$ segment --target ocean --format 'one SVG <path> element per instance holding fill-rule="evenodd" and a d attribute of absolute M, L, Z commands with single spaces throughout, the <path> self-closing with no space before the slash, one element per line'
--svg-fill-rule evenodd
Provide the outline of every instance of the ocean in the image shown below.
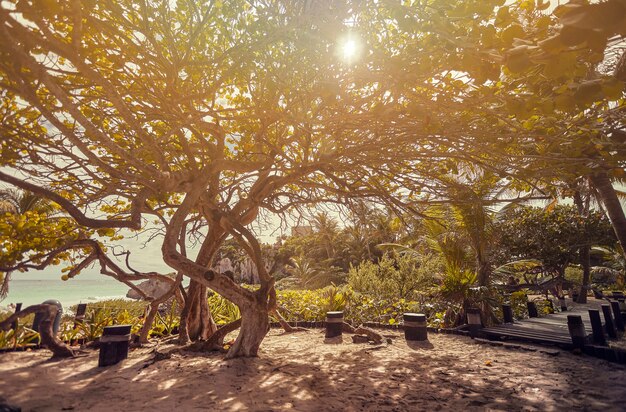
<path fill-rule="evenodd" d="M 46 300 L 53 299 L 60 301 L 66 311 L 70 306 L 79 303 L 88 303 L 113 298 L 123 298 L 129 290 L 128 286 L 112 278 L 99 273 L 99 269 L 96 265 L 92 265 L 75 277 L 66 281 L 61 280 L 61 266 L 52 266 L 40 271 L 12 272 L 8 296 L 0 302 L 0 307 L 6 307 L 12 303 L 22 303 L 24 307 L 29 305 L 41 303 Z M 127 250 L 131 250 L 131 266 L 142 271 L 155 271 L 159 273 L 168 273 L 173 271 L 162 262 L 159 242 L 151 242 L 146 244 L 144 240 L 132 236 L 128 233 L 124 233 L 127 237 L 117 242 Z M 123 265 L 123 261 L 116 262 Z"/>
<path fill-rule="evenodd" d="M 34 304 L 38 304 L 50 299 L 58 300 L 63 306 L 65 312 L 70 306 L 79 303 L 90 303 L 102 300 L 116 298 L 124 298 L 129 288 L 124 284 L 100 274 L 81 274 L 77 277 L 66 281 L 61 280 L 60 275 L 44 275 L 37 273 L 12 274 L 8 296 L 0 302 L 0 307 L 6 307 L 12 303 L 22 303 L 24 307 Z"/>

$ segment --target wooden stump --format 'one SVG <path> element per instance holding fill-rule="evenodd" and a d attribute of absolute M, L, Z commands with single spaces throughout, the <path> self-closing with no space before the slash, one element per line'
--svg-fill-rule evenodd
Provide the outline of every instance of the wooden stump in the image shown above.
<path fill-rule="evenodd" d="M 601 307 L 605 321 L 606 332 L 611 339 L 617 339 L 617 333 L 613 319 L 611 311 L 611 306 L 607 304 L 603 304 Z"/>
<path fill-rule="evenodd" d="M 503 318 L 503 322 L 506 323 L 513 323 L 514 319 L 513 315 L 513 311 L 511 307 L 511 305 L 507 304 L 503 305 L 502 304 Z"/>
<path fill-rule="evenodd" d="M 474 308 L 469 308 L 466 312 L 467 318 L 467 322 L 469 326 L 470 337 L 474 338 L 478 336 L 480 332 L 478 331 L 483 328 L 480 309 Z"/>
<path fill-rule="evenodd" d="M 108 326 L 104 328 L 103 334 L 100 338 L 100 344 L 99 361 L 98 365 L 100 367 L 113 365 L 128 357 L 128 351 L 130 339 L 131 325 L 119 325 L 115 326 Z"/>
<path fill-rule="evenodd" d="M 585 345 L 586 333 L 584 325 L 582 321 L 582 317 L 577 315 L 568 315 L 567 318 L 568 328 L 572 342 L 575 348 L 583 349 Z"/>
<path fill-rule="evenodd" d="M 593 336 L 593 340 L 595 344 L 600 345 L 606 346 L 607 344 L 606 337 L 602 323 L 600 315 L 599 310 L 590 309 L 589 312 L 588 310 L 591 323 Z"/>
<path fill-rule="evenodd" d="M 335 311 L 333 312 L 327 312 L 325 324 L 326 328 L 325 338 L 332 338 L 342 336 L 343 326 L 343 311 Z"/>
<path fill-rule="evenodd" d="M 428 339 L 427 335 L 426 322 L 426 315 L 422 314 L 412 313 L 404 313 L 403 315 L 405 338 L 408 341 L 424 341 Z"/>

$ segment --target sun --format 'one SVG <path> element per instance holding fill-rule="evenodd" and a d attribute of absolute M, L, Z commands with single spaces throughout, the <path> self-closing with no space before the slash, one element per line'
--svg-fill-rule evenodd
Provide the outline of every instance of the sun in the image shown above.
<path fill-rule="evenodd" d="M 356 57 L 358 48 L 357 43 L 354 39 L 349 39 L 344 42 L 344 43 L 342 47 L 342 54 L 344 59 L 347 60 L 351 60 Z"/>
<path fill-rule="evenodd" d="M 360 44 L 358 40 L 352 37 L 348 37 L 350 38 L 345 38 L 340 41 L 339 48 L 339 54 L 341 59 L 346 62 L 350 63 L 354 61 L 358 57 L 360 50 Z"/>

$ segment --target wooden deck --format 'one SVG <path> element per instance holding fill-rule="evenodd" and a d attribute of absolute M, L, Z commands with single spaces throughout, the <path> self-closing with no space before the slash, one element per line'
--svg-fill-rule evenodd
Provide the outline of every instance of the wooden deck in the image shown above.
<path fill-rule="evenodd" d="M 592 330 L 588 312 L 589 309 L 599 309 L 603 320 L 601 305 L 608 302 L 602 299 L 598 300 L 591 298 L 588 303 L 583 305 L 574 303 L 568 299 L 567 301 L 568 311 L 543 316 L 538 318 L 530 318 L 517 321 L 513 323 L 499 325 L 481 329 L 482 334 L 491 339 L 500 339 L 521 340 L 544 344 L 548 344 L 557 345 L 569 349 L 573 347 L 569 333 L 567 323 L 567 315 L 578 315 L 582 318 L 588 338 L 591 340 Z"/>

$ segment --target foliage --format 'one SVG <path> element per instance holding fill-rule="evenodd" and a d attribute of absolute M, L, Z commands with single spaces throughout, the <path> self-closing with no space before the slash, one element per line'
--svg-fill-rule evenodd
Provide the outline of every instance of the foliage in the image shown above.
<path fill-rule="evenodd" d="M 330 267 L 314 265 L 312 261 L 303 256 L 297 256 L 291 259 L 285 270 L 287 276 L 281 279 L 277 283 L 277 288 L 284 289 L 316 289 L 335 284 L 343 283 L 345 275 L 340 268 L 333 266 Z"/>
<path fill-rule="evenodd" d="M 62 1 L 31 2 L 14 0 L 1 2 L 0 85 L 0 155 L 0 180 L 53 200 L 74 219 L 56 226 L 32 214 L 26 222 L 14 214 L 1 222 L 2 272 L 69 260 L 71 273 L 94 261 L 106 266 L 102 245 L 83 241 L 96 233 L 114 240 L 118 228 L 145 229 L 145 216 L 155 219 L 155 232 L 163 233 L 163 259 L 173 268 L 245 308 L 253 296 L 244 287 L 204 274 L 221 243 L 231 235 L 258 264 L 263 293 L 269 293 L 274 280 L 262 267 L 263 252 L 249 225 L 263 212 L 285 213 L 323 202 L 351 205 L 366 198 L 393 208 L 420 212 L 419 204 L 454 200 L 459 224 L 451 235 L 431 239 L 446 258 L 449 279 L 443 289 L 449 298 L 470 299 L 468 270 L 474 269 L 482 286 L 489 285 L 489 228 L 482 197 L 468 192 L 444 193 L 451 183 L 468 184 L 478 169 L 494 171 L 494 179 L 508 179 L 516 190 L 527 191 L 568 178 L 605 176 L 601 193 L 614 192 L 608 179 L 623 176 L 624 80 L 622 69 L 610 74 L 603 59 L 624 34 L 624 9 L 622 0 L 610 0 L 597 5 L 569 4 L 547 15 L 548 2 L 485 0 L 430 2 L 384 1 L 308 2 L 239 0 L 198 3 L 193 0 L 170 2 L 124 0 L 85 7 Z M 380 259 L 371 248 L 373 238 L 355 226 L 351 240 L 328 220 L 319 219 L 318 237 L 308 245 L 317 269 L 347 271 L 351 262 Z M 559 275 L 572 260 L 573 232 L 565 231 L 559 247 L 547 248 L 543 256 L 528 243 L 508 252 L 508 258 L 534 257 Z M 337 62 L 338 39 L 356 34 L 369 50 L 353 62 Z M 195 262 L 188 258 L 186 239 L 201 244 Z M 624 215 L 615 201 L 607 211 Z M 394 242 L 399 239 L 380 237 L 377 242 Z M 360 247 L 342 247 L 357 239 Z M 252 310 L 266 310 L 264 302 Z M 115 264 L 106 268 L 122 272 Z"/>
<path fill-rule="evenodd" d="M 591 250 L 592 256 L 596 258 L 597 262 L 596 266 L 592 267 L 592 278 L 594 283 L 604 286 L 608 286 L 614 284 L 618 288 L 623 290 L 626 286 L 626 261 L 621 246 L 618 244 L 613 247 L 596 247 Z"/>
<path fill-rule="evenodd" d="M 417 300 L 419 296 L 434 285 L 442 270 L 443 266 L 440 259 L 432 255 L 417 256 L 406 254 L 399 254 L 395 256 L 386 255 L 376 263 L 365 261 L 358 266 L 350 269 L 348 276 L 348 283 L 352 289 L 358 292 L 386 299 L 397 298 L 411 300 Z"/>
<path fill-rule="evenodd" d="M 583 275 L 583 271 L 581 268 L 574 266 L 569 265 L 565 270 L 564 273 L 564 278 L 569 281 L 573 282 L 576 285 L 581 285 L 582 283 Z"/>
<path fill-rule="evenodd" d="M 212 294 L 208 299 L 209 307 L 211 311 L 214 321 L 218 324 L 226 324 L 235 321 L 241 317 L 239 308 L 234 304 L 230 301 L 224 298 L 218 294 Z"/>
<path fill-rule="evenodd" d="M 159 311 L 156 316 L 153 323 L 152 327 L 149 333 L 149 336 L 167 336 L 176 333 L 176 332 L 180 325 L 180 319 L 176 305 L 176 300 L 173 301 L 167 312 L 163 314 Z"/>
<path fill-rule="evenodd" d="M 0 331 L 0 349 L 32 347 L 38 344 L 39 334 L 33 330 L 22 325 L 21 325 L 15 330 L 11 329 L 7 331 Z"/>
<path fill-rule="evenodd" d="M 324 321 L 327 311 L 344 310 L 344 320 L 356 325 L 366 322 L 379 322 L 393 324 L 401 322 L 403 312 L 418 312 L 430 315 L 434 313 L 432 306 L 422 305 L 417 302 L 403 299 L 382 299 L 378 297 L 370 296 L 353 291 L 349 286 L 338 287 L 331 286 L 323 289 L 302 291 L 293 290 L 285 291 L 278 291 L 278 298 L 281 314 L 289 321 Z"/>
<path fill-rule="evenodd" d="M 497 245 L 501 260 L 536 259 L 542 262 L 544 272 L 555 275 L 563 275 L 566 265 L 577 262 L 579 249 L 583 246 L 615 244 L 614 233 L 608 220 L 600 212 L 591 212 L 586 216 L 581 216 L 574 207 L 558 205 L 551 209 L 545 209 L 537 207 L 522 207 L 510 208 L 503 213 L 496 226 L 499 241 Z"/>
<path fill-rule="evenodd" d="M 527 312 L 528 290 L 521 290 L 511 293 L 509 298 L 509 302 L 508 302 L 511 306 L 515 318 L 520 319 L 527 317 Z"/>

